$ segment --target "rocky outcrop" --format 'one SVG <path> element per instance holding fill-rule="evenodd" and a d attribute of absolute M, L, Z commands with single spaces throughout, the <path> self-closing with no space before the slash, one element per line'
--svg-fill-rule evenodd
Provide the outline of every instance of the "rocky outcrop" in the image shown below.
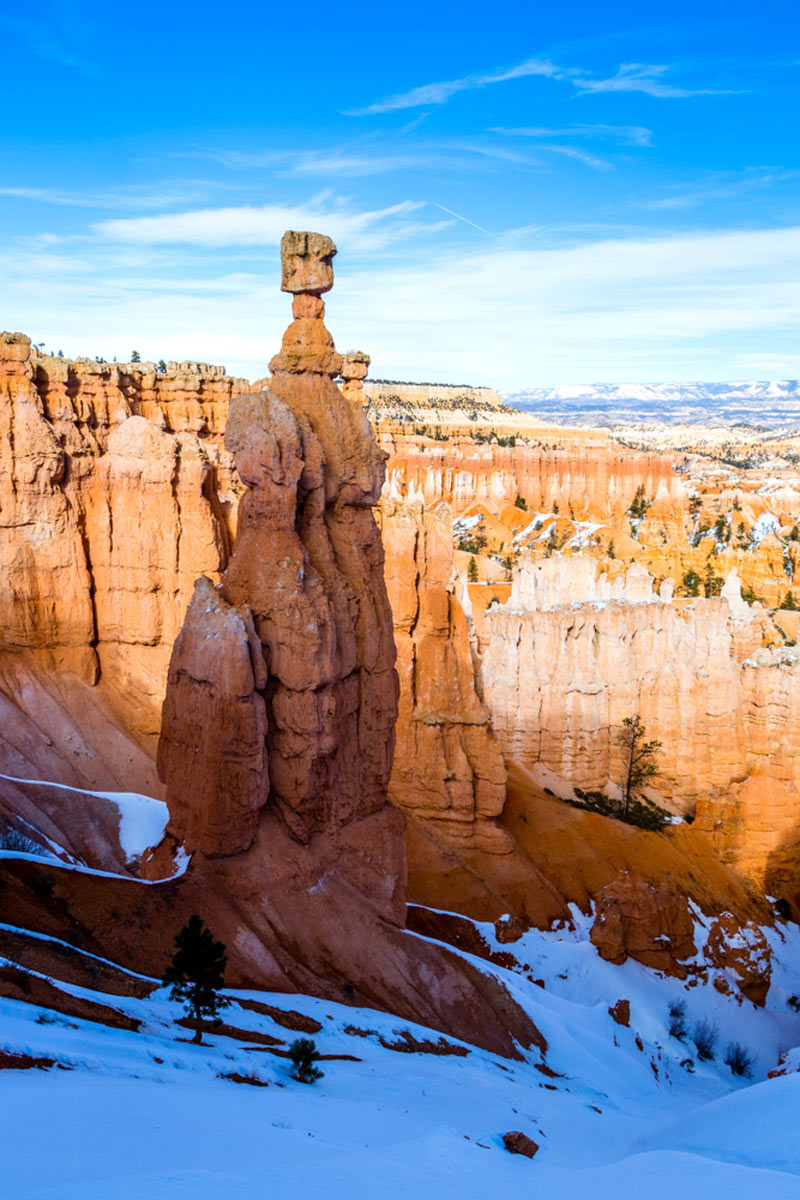
<path fill-rule="evenodd" d="M 400 503 L 386 495 L 382 505 L 383 540 L 387 559 L 387 583 L 397 645 L 400 698 L 397 751 L 391 785 L 391 796 L 404 811 L 432 827 L 453 846 L 495 852 L 508 851 L 510 843 L 496 823 L 505 803 L 505 768 L 491 726 L 489 711 L 476 694 L 467 620 L 455 592 L 451 519 L 448 510 L 426 511 L 421 504 Z"/>
<path fill-rule="evenodd" d="M 726 910 L 713 919 L 705 918 L 696 907 L 693 913 L 686 896 L 667 888 L 649 883 L 638 874 L 624 871 L 598 894 L 591 939 L 602 959 L 618 965 L 632 958 L 647 966 L 676 977 L 709 980 L 718 991 L 745 997 L 758 1006 L 764 1004 L 770 987 L 772 966 L 770 948 L 763 931 L 756 923 L 736 918 Z M 620 1023 L 618 1012 L 610 1009 L 611 1016 Z M 616 1009 L 628 1002 L 619 1001 Z"/>
<path fill-rule="evenodd" d="M 741 923 L 729 912 L 724 912 L 711 922 L 704 950 L 704 958 L 710 969 L 715 972 L 714 985 L 722 992 L 732 991 L 731 979 L 740 993 L 757 1005 L 764 1005 L 769 991 L 772 972 L 771 951 L 763 930 L 753 922 Z"/>
<path fill-rule="evenodd" d="M 30 340 L 22 334 L 1 334 L 0 339 L 0 579 L 0 638 L 6 650 L 35 652 L 38 659 L 50 669 L 71 671 L 91 683 L 96 678 L 97 664 L 94 649 L 94 619 L 87 552 L 79 521 L 64 488 L 68 459 L 46 415 L 33 381 Z"/>
<path fill-rule="evenodd" d="M 98 459 L 95 472 L 84 480 L 85 536 L 91 562 L 95 624 L 95 644 L 103 676 L 114 681 L 126 697 L 126 718 L 132 730 L 157 738 L 170 654 L 199 571 L 218 573 L 225 565 L 229 543 L 216 495 L 211 486 L 212 469 L 203 445 L 193 434 L 170 434 L 143 417 L 133 415 L 109 434 L 107 452 Z"/>
<path fill-rule="evenodd" d="M 370 364 L 370 356 L 360 351 L 353 351 L 342 356 L 341 377 L 343 381 L 342 390 L 343 394 L 351 400 L 363 404 L 367 403 L 367 396 L 364 390 L 364 383 Z"/>
<path fill-rule="evenodd" d="M 622 872 L 617 879 L 602 890 L 597 897 L 595 920 L 591 932 L 591 940 L 603 959 L 619 965 L 631 957 L 649 967 L 684 978 L 687 972 L 686 960 L 694 957 L 698 951 L 694 941 L 694 926 L 686 897 L 675 894 L 665 887 L 654 887 L 638 875 Z"/>

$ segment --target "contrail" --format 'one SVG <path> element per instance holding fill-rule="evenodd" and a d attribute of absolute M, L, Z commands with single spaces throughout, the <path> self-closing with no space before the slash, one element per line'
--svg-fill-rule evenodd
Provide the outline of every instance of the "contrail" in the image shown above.
<path fill-rule="evenodd" d="M 463 222 L 471 226 L 490 237 L 496 236 L 481 226 L 465 217 L 436 202 L 430 202 L 436 207 Z"/>

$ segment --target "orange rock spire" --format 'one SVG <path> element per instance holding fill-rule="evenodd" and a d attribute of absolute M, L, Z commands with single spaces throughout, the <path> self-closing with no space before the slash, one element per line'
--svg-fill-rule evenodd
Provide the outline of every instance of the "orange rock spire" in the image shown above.
<path fill-rule="evenodd" d="M 322 293 L 332 287 L 333 242 L 320 234 L 290 232 L 282 240 L 283 289 L 294 293 L 294 318 L 270 367 L 274 374 L 269 390 L 233 398 L 224 439 L 246 491 L 240 504 L 236 542 L 218 593 L 205 578 L 200 580 L 172 656 L 159 751 L 159 772 L 166 783 L 174 831 L 208 854 L 235 854 L 253 843 L 261 810 L 269 803 L 298 842 L 384 809 L 393 753 L 397 698 L 392 621 L 383 576 L 383 552 L 373 512 L 383 484 L 384 460 L 361 407 L 346 399 L 332 381 L 342 363 L 324 323 Z"/>

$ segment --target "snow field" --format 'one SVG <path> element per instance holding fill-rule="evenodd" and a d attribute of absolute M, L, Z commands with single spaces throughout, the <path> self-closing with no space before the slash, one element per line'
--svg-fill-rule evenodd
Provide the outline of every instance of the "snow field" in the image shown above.
<path fill-rule="evenodd" d="M 320 1054 L 353 1055 L 362 1061 L 323 1061 L 324 1079 L 311 1086 L 291 1080 L 287 1060 L 213 1032 L 199 1048 L 188 1043 L 191 1034 L 173 1022 L 181 1012 L 161 988 L 145 1001 L 103 995 L 64 985 L 65 990 L 107 1002 L 144 1022 L 138 1033 L 105 1028 L 8 1000 L 0 1001 L 0 1049 L 55 1058 L 73 1069 L 3 1071 L 2 1195 L 12 1200 L 252 1200 L 257 1197 L 436 1197 L 442 1200 L 500 1194 L 506 1200 L 549 1194 L 568 1200 L 641 1200 L 669 1200 L 722 1195 L 728 1200 L 800 1200 L 800 1155 L 795 1134 L 800 1116 L 800 1074 L 763 1081 L 781 1051 L 800 1042 L 800 1019 L 785 1004 L 800 966 L 800 935 L 792 925 L 773 939 L 774 984 L 765 1010 L 720 994 L 709 983 L 690 988 L 631 962 L 617 968 L 602 961 L 588 940 L 589 919 L 575 911 L 574 927 L 526 934 L 516 944 L 498 946 L 491 925 L 478 926 L 489 944 L 516 955 L 524 971 L 507 971 L 471 960 L 502 979 L 548 1039 L 547 1064 L 556 1077 L 537 1071 L 538 1051 L 512 1063 L 471 1047 L 468 1057 L 400 1053 L 380 1045 L 404 1029 L 435 1042 L 440 1035 L 387 1014 L 303 996 L 230 992 L 233 1001 L 250 998 L 304 1013 L 323 1024 L 315 1038 Z M 684 997 L 689 1018 L 708 1017 L 720 1028 L 720 1047 L 734 1035 L 757 1057 L 753 1081 L 735 1079 L 720 1059 L 688 1071 L 679 1063 L 693 1054 L 693 1046 L 668 1038 L 667 1003 Z M 235 1003 L 222 1014 L 226 1024 L 289 1041 L 301 1035 Z M 541 1145 L 534 1161 L 506 1153 L 500 1136 L 519 1128 Z M 631 1029 L 615 1025 L 607 1011 L 621 997 L 631 1001 Z M 217 1077 L 232 1072 L 256 1075 L 267 1087 L 248 1086 Z M 344 1032 L 347 1025 L 371 1032 L 359 1037 Z"/>

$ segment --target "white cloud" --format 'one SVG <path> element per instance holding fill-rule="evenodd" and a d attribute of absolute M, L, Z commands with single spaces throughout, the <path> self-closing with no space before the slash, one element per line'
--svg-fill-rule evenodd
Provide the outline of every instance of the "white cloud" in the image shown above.
<path fill-rule="evenodd" d="M 346 115 L 359 116 L 380 114 L 417 107 L 443 104 L 459 92 L 480 89 L 494 84 L 531 76 L 540 76 L 571 84 L 579 93 L 626 92 L 641 92 L 657 98 L 684 98 L 697 95 L 728 94 L 714 89 L 680 87 L 664 79 L 671 67 L 661 64 L 621 64 L 615 75 L 605 78 L 598 78 L 587 75 L 581 69 L 561 66 L 545 59 L 533 58 L 507 69 L 487 73 L 467 75 L 453 80 L 430 83 L 383 99 L 365 107 L 348 111 Z"/>
<path fill-rule="evenodd" d="M 800 227 L 767 230 L 711 231 L 688 234 L 599 237 L 536 249 L 520 231 L 476 243 L 470 233 L 462 246 L 433 241 L 426 251 L 409 243 L 401 259 L 364 250 L 362 228 L 338 234 L 337 285 L 328 300 L 328 324 L 341 350 L 357 344 L 372 354 L 375 374 L 383 377 L 470 380 L 509 389 L 531 385 L 604 380 L 713 379 L 791 375 L 800 333 Z M 280 292 L 277 245 L 264 252 L 257 241 L 224 254 L 192 246 L 153 244 L 146 239 L 127 244 L 97 239 L 60 250 L 5 249 L 0 255 L 4 294 L 15 299 L 7 318 L 16 327 L 67 353 L 125 357 L 135 345 L 146 358 L 196 358 L 224 363 L 233 373 L 261 377 L 289 319 L 289 302 Z"/>
<path fill-rule="evenodd" d="M 639 146 L 648 146 L 652 144 L 652 131 L 646 127 L 625 125 L 619 126 L 604 124 L 577 124 L 560 128 L 544 127 L 493 127 L 490 132 L 507 136 L 516 136 L 540 139 L 571 137 L 599 140 L 617 141 L 623 144 Z"/>
<path fill-rule="evenodd" d="M 731 94 L 728 92 L 705 88 L 690 88 L 680 87 L 665 81 L 664 77 L 670 69 L 667 65 L 641 64 L 626 64 L 622 64 L 614 76 L 603 79 L 594 79 L 583 75 L 573 79 L 574 86 L 583 93 L 622 92 L 641 92 L 657 98 L 683 98 L 700 95 L 708 95 Z"/>
<path fill-rule="evenodd" d="M 370 115 L 422 106 L 443 104 L 459 91 L 472 90 L 496 83 L 529 76 L 542 76 L 562 79 L 565 70 L 543 59 L 530 59 L 513 67 L 490 73 L 469 75 L 454 80 L 430 83 L 390 97 L 361 109 L 351 111 L 348 115 Z"/>
<path fill-rule="evenodd" d="M 162 209 L 175 204 L 198 200 L 220 189 L 231 190 L 230 182 L 190 179 L 178 179 L 134 185 L 107 191 L 89 192 L 48 187 L 0 186 L 0 196 L 28 200 L 63 207 L 111 209 Z"/>
<path fill-rule="evenodd" d="M 408 219 L 424 206 L 424 202 L 404 201 L 386 208 L 372 211 L 347 211 L 343 206 L 328 202 L 328 196 L 306 206 L 266 205 L 258 207 L 240 206 L 197 210 L 156 216 L 105 220 L 92 225 L 93 233 L 109 241 L 139 245 L 159 245 L 182 244 L 202 247 L 263 246 L 277 245 L 286 229 L 315 229 L 327 232 L 336 240 L 346 239 L 359 250 L 377 250 L 393 242 L 418 234 L 442 229 L 446 223 L 425 224 Z"/>

